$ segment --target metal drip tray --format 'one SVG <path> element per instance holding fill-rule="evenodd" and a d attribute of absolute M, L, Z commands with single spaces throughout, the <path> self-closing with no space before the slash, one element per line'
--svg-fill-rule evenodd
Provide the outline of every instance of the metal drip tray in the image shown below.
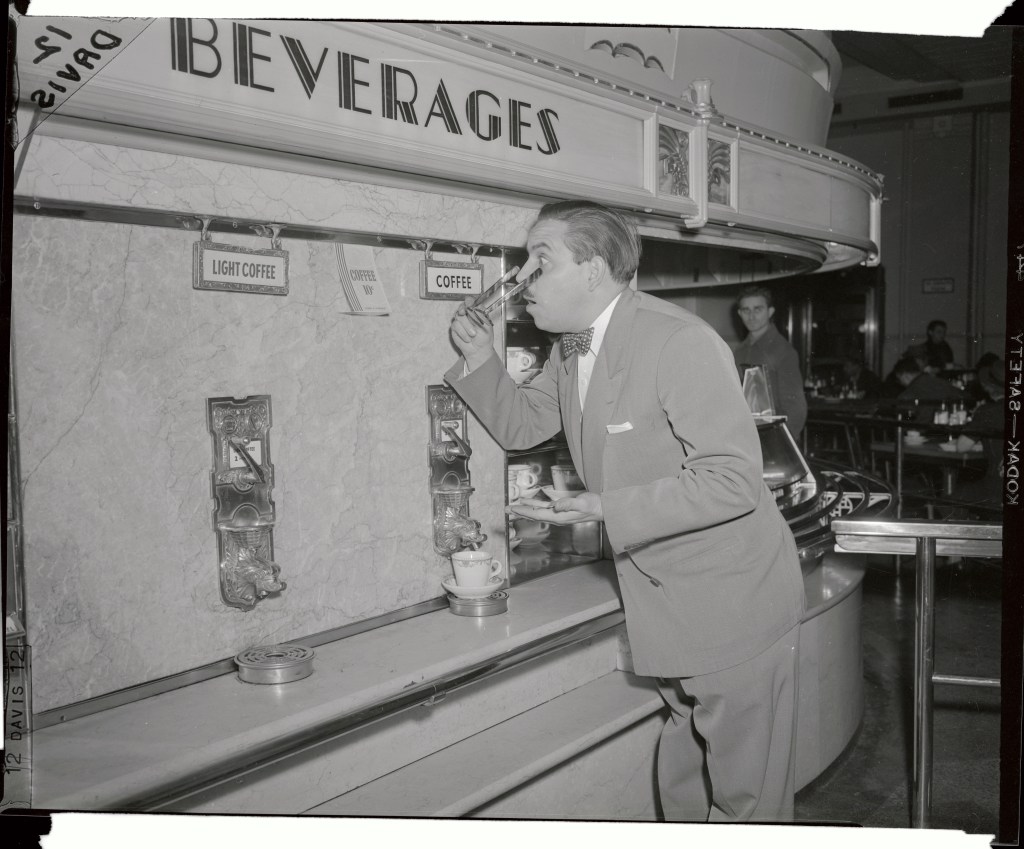
<path fill-rule="evenodd" d="M 244 682 L 258 684 L 277 684 L 300 680 L 312 674 L 313 670 L 312 662 L 315 655 L 314 649 L 294 644 L 281 644 L 254 647 L 247 649 L 235 656 L 234 660 L 238 667 L 238 678 Z"/>
<path fill-rule="evenodd" d="M 451 594 L 447 596 L 451 612 L 456 615 L 481 617 L 505 613 L 508 609 L 508 591 L 499 590 L 484 598 L 475 599 L 459 598 Z"/>

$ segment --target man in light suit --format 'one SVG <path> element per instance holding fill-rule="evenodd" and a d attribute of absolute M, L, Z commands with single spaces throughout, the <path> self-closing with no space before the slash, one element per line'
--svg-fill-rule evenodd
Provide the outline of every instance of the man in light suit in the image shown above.
<path fill-rule="evenodd" d="M 547 508 L 517 508 L 517 512 L 553 523 L 602 520 L 613 552 L 636 674 L 655 677 L 671 712 L 658 749 L 659 789 L 666 818 L 695 821 L 790 821 L 793 811 L 797 649 L 805 594 L 794 540 L 762 478 L 762 458 L 755 423 L 745 403 L 729 346 L 705 322 L 685 310 L 628 288 L 639 262 L 640 244 L 635 228 L 615 212 L 586 201 L 545 205 L 528 236 L 529 259 L 518 277 L 542 272 L 527 291 L 527 311 L 540 329 L 564 334 L 540 374 L 518 388 L 494 352 L 492 328 L 476 323 L 463 305 L 452 319 L 451 337 L 463 356 L 445 377 L 506 450 L 530 448 L 564 430 L 572 458 L 587 490 Z"/>

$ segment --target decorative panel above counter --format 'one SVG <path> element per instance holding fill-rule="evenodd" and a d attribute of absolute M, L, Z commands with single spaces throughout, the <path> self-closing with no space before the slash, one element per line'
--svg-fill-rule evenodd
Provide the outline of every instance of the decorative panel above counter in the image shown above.
<path fill-rule="evenodd" d="M 643 27 L 475 26 L 287 20 L 248 21 L 154 18 L 137 36 L 118 45 L 119 55 L 68 99 L 48 106 L 53 73 L 64 57 L 36 56 L 30 27 L 22 26 L 21 85 L 44 115 L 52 108 L 65 118 L 136 128 L 439 179 L 458 194 L 460 184 L 525 198 L 586 197 L 635 211 L 665 239 L 687 241 L 733 232 L 730 238 L 771 245 L 777 236 L 805 241 L 808 253 L 820 253 L 822 268 L 877 261 L 881 177 L 855 162 L 818 146 L 826 131 L 839 60 L 824 34 Z"/>

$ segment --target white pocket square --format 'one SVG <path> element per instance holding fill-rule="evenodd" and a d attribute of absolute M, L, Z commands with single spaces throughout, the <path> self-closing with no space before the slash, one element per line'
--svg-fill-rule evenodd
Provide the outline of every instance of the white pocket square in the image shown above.
<path fill-rule="evenodd" d="M 606 427 L 607 433 L 612 434 L 625 432 L 633 429 L 633 425 L 628 421 L 622 424 L 608 424 Z"/>

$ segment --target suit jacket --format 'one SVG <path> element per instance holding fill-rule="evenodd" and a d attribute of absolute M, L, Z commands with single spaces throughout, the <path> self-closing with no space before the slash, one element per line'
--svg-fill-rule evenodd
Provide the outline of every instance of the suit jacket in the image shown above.
<path fill-rule="evenodd" d="M 495 356 L 466 377 L 461 358 L 445 378 L 506 450 L 527 449 L 564 430 L 573 461 L 589 491 L 601 494 L 607 535 L 613 551 L 636 673 L 680 678 L 723 669 L 755 656 L 800 621 L 804 606 L 803 580 L 793 537 L 762 478 L 762 460 L 756 426 L 745 402 L 729 348 L 710 326 L 689 312 L 648 295 L 626 290 L 616 305 L 594 367 L 583 412 L 577 393 L 577 357 L 562 360 L 558 345 L 542 371 L 528 384 L 518 387 Z M 606 426 L 628 424 L 632 428 L 611 434 Z"/>
<path fill-rule="evenodd" d="M 798 437 L 803 429 L 807 418 L 807 405 L 798 353 L 770 322 L 764 333 L 758 340 L 751 342 L 748 336 L 736 349 L 734 355 L 737 366 L 748 365 L 766 365 L 778 414 L 787 416 L 787 424 L 794 437 Z"/>
<path fill-rule="evenodd" d="M 925 359 L 927 366 L 943 370 L 948 365 L 954 364 L 954 357 L 950 345 L 944 340 L 938 343 L 934 343 L 929 338 L 923 343 L 909 347 L 904 355 Z"/>

